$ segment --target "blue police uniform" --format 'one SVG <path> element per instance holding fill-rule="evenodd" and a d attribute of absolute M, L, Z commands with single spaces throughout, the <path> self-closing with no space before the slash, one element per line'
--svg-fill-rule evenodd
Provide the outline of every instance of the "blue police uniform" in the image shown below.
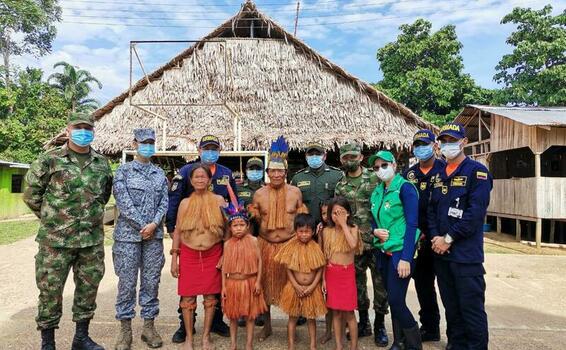
<path fill-rule="evenodd" d="M 439 333 L 439 328 L 440 316 L 435 285 L 434 260 L 434 256 L 431 243 L 429 239 L 421 239 L 419 246 L 418 254 L 415 263 L 415 270 L 412 276 L 415 282 L 415 287 L 420 307 L 419 315 L 423 330 L 432 335 Z M 421 170 L 419 164 L 416 164 L 404 172 L 403 177 L 415 185 L 419 193 L 419 222 L 418 226 L 425 237 L 428 230 L 427 213 L 433 183 L 430 181 L 435 178 L 444 168 L 446 163 L 443 160 L 435 159 L 433 166 L 426 174 Z"/>
<path fill-rule="evenodd" d="M 120 320 L 135 318 L 136 292 L 138 273 L 140 276 L 139 302 L 141 306 L 140 316 L 145 319 L 154 319 L 159 313 L 158 292 L 161 274 L 165 261 L 163 249 L 163 221 L 168 205 L 168 186 L 166 177 L 162 169 L 150 163 L 145 164 L 135 160 L 122 165 L 117 169 L 114 179 L 113 190 L 119 214 L 113 235 L 114 243 L 112 249 L 115 274 L 119 277 L 116 305 L 116 318 Z M 149 223 L 155 223 L 157 226 L 152 239 L 142 240 L 140 230 Z M 148 129 L 135 129 L 136 139 L 143 142 L 139 135 L 144 136 Z"/>
<path fill-rule="evenodd" d="M 453 240 L 449 251 L 442 255 L 435 255 L 435 268 L 442 301 L 446 311 L 448 341 L 452 350 L 488 349 L 488 323 L 485 308 L 485 290 L 486 286 L 484 277 L 483 224 L 490 198 L 493 180 L 486 167 L 480 163 L 466 157 L 452 174 L 448 175 L 445 170 L 440 172 L 433 181 L 433 185 L 428 213 L 429 230 L 427 234 L 427 239 L 448 234 Z M 458 131 L 463 134 L 463 127 Z"/>
<path fill-rule="evenodd" d="M 167 230 L 171 235 L 174 230 L 176 223 L 178 208 L 181 201 L 189 196 L 194 190 L 190 182 L 190 174 L 192 167 L 195 162 L 184 166 L 180 169 L 179 174 L 174 177 L 172 186 L 169 195 L 169 207 L 167 213 Z M 236 184 L 230 169 L 221 165 L 215 164 L 216 169 L 212 178 L 211 191 L 218 195 L 222 196 L 228 201 L 230 201 L 228 189 L 229 184 L 237 198 L 237 189 Z"/>

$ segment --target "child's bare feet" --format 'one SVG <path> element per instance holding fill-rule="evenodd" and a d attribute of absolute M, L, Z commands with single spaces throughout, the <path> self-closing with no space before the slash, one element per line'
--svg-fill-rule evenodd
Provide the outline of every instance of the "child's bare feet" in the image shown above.
<path fill-rule="evenodd" d="M 187 341 L 185 341 L 182 346 L 182 350 L 193 350 L 193 344 Z"/>
<path fill-rule="evenodd" d="M 320 338 L 319 339 L 319 343 L 323 345 L 324 344 L 325 344 L 332 339 L 332 334 L 330 333 L 326 333 Z"/>
<path fill-rule="evenodd" d="M 265 341 L 268 338 L 272 335 L 272 328 L 267 326 L 264 326 L 262 330 L 258 336 L 258 340 L 261 342 Z"/>
<path fill-rule="evenodd" d="M 230 350 L 237 350 L 237 345 L 238 344 L 234 343 L 230 345 Z"/>
<path fill-rule="evenodd" d="M 246 344 L 246 345 L 245 349 L 248 350 L 253 350 L 253 345 L 251 344 Z"/>
<path fill-rule="evenodd" d="M 202 343 L 202 349 L 205 350 L 213 350 L 214 348 L 210 340 L 210 335 L 208 336 L 203 336 Z"/>

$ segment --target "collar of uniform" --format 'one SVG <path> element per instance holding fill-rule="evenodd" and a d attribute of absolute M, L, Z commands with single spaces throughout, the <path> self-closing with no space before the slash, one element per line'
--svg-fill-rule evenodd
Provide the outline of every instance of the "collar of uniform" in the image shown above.
<path fill-rule="evenodd" d="M 89 157 L 89 159 L 84 163 L 84 167 L 88 166 L 93 160 L 97 158 L 96 153 L 92 148 L 91 146 L 88 153 Z M 69 143 L 65 143 L 61 148 L 61 156 L 68 157 L 70 160 L 70 152 L 75 152 L 69 149 L 68 144 Z"/>
<path fill-rule="evenodd" d="M 151 169 L 152 167 L 151 168 L 152 163 L 151 162 L 145 163 L 140 162 L 136 160 L 134 160 L 132 161 L 134 169 L 141 169 L 139 170 L 146 169 Z"/>
<path fill-rule="evenodd" d="M 319 176 L 323 174 L 325 172 L 331 170 L 325 162 L 321 167 L 317 169 L 313 169 L 309 167 L 305 172 L 305 173 L 309 173 L 309 172 L 315 175 L 315 176 Z"/>

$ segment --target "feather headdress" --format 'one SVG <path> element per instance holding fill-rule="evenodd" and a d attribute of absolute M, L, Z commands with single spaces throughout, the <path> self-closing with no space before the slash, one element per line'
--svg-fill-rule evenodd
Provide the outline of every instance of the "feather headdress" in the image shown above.
<path fill-rule="evenodd" d="M 238 218 L 240 218 L 246 221 L 247 222 L 249 221 L 249 217 L 244 205 L 243 201 L 239 201 L 235 206 L 234 203 L 229 203 L 229 205 L 223 209 L 228 219 L 228 223 L 230 223 L 234 220 Z"/>
<path fill-rule="evenodd" d="M 289 148 L 288 144 L 283 136 L 279 136 L 271 145 L 269 152 L 269 158 L 268 169 L 281 169 L 286 170 L 288 166 L 287 163 Z"/>

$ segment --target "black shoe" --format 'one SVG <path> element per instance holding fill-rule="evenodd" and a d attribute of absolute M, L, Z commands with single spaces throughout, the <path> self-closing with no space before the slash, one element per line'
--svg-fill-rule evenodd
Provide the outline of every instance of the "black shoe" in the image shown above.
<path fill-rule="evenodd" d="M 185 326 L 183 321 L 181 321 L 180 324 L 179 328 L 176 331 L 172 337 L 172 342 L 177 344 L 180 343 L 184 343 L 186 338 L 186 333 Z"/>
<path fill-rule="evenodd" d="M 41 350 L 56 350 L 55 337 L 54 333 L 55 329 L 54 328 L 50 328 L 41 331 L 41 337 L 42 341 L 41 346 Z"/>
<path fill-rule="evenodd" d="M 238 327 L 246 327 L 247 322 L 246 318 L 242 317 L 241 316 L 238 320 Z"/>
<path fill-rule="evenodd" d="M 397 320 L 392 318 L 393 334 L 393 343 L 389 350 L 400 350 L 404 349 L 404 339 L 403 332 L 398 321 Z"/>
<path fill-rule="evenodd" d="M 434 331 L 429 331 L 421 327 L 420 330 L 421 338 L 422 342 L 435 342 L 440 341 L 440 332 L 438 329 Z"/>
<path fill-rule="evenodd" d="M 255 320 L 255 326 L 262 327 L 264 326 L 265 322 L 265 318 L 264 314 L 260 314 Z"/>
<path fill-rule="evenodd" d="M 422 344 L 420 332 L 420 331 L 417 324 L 413 327 L 408 329 L 403 329 L 403 333 L 405 338 L 405 349 L 408 350 L 422 350 Z"/>
<path fill-rule="evenodd" d="M 215 333 L 220 336 L 225 337 L 229 337 L 230 335 L 229 327 L 223 320 L 223 316 L 222 312 L 220 308 L 216 308 L 215 311 L 212 324 L 211 331 L 211 332 Z"/>
<path fill-rule="evenodd" d="M 80 321 L 76 323 L 76 331 L 73 339 L 72 346 L 71 350 L 104 350 L 104 348 L 93 341 L 89 336 L 89 326 L 90 320 L 86 320 L 84 321 Z"/>
<path fill-rule="evenodd" d="M 389 344 L 389 339 L 385 327 L 382 327 L 375 330 L 374 331 L 374 341 L 377 347 L 385 347 Z"/>
<path fill-rule="evenodd" d="M 305 317 L 301 316 L 299 316 L 297 320 L 297 326 L 301 326 L 305 324 L 306 324 L 307 320 Z"/>

